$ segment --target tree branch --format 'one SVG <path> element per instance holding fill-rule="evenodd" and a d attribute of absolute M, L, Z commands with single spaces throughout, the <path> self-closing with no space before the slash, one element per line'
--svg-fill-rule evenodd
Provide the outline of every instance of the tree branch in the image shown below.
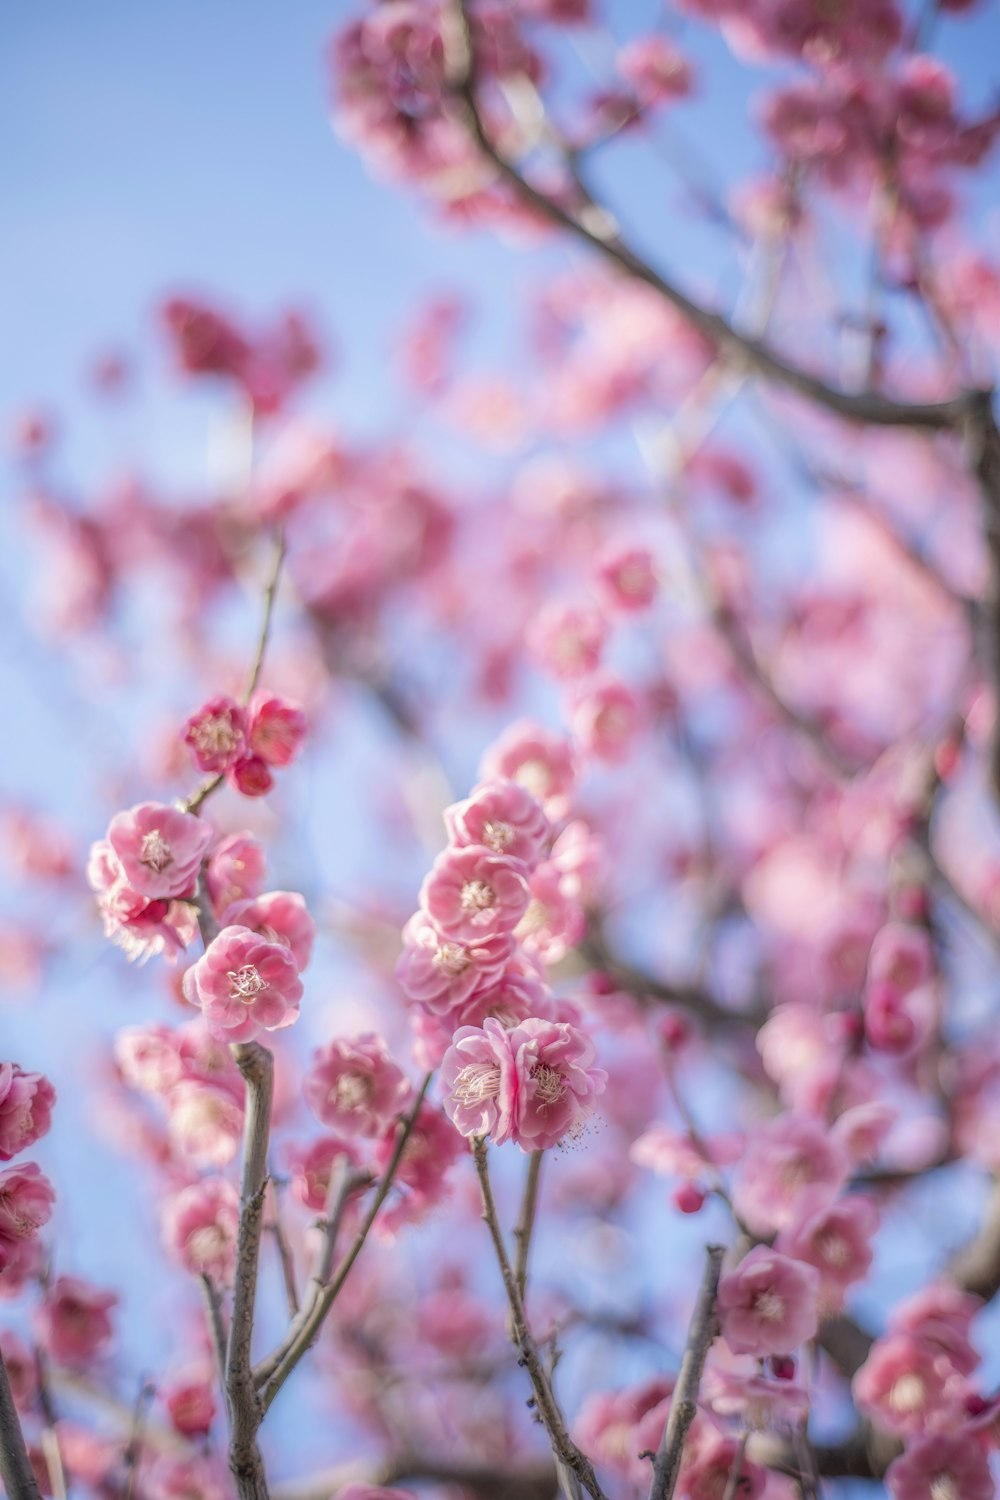
<path fill-rule="evenodd" d="M 680 1470 L 686 1438 L 697 1411 L 697 1399 L 706 1357 L 717 1330 L 716 1302 L 724 1252 L 722 1246 L 707 1246 L 706 1265 L 664 1431 L 654 1463 L 650 1500 L 672 1500 Z"/>
<path fill-rule="evenodd" d="M 559 1468 L 569 1476 L 574 1476 L 595 1500 L 606 1500 L 590 1461 L 571 1439 L 528 1324 L 519 1287 L 506 1250 L 490 1183 L 485 1139 L 477 1137 L 473 1140 L 474 1157 L 483 1203 L 483 1217 L 490 1232 L 504 1285 L 511 1314 L 512 1336 L 519 1353 L 519 1363 L 527 1369 L 534 1394 L 536 1408 L 548 1435 Z M 563 1483 L 562 1471 L 559 1480 L 570 1497 L 573 1492 L 572 1482 Z"/>
<path fill-rule="evenodd" d="M 413 1105 L 401 1124 L 395 1148 L 364 1220 L 351 1246 L 332 1279 L 313 1281 L 297 1317 L 293 1320 L 283 1344 L 257 1368 L 252 1377 L 253 1385 L 261 1387 L 259 1398 L 263 1412 L 267 1411 L 284 1383 L 315 1340 L 327 1315 L 360 1253 L 391 1187 L 433 1075 L 428 1073 Z M 334 1235 L 328 1235 L 329 1256 L 332 1263 Z M 319 1271 L 330 1270 L 325 1258 Z"/>
<path fill-rule="evenodd" d="M 537 1208 L 543 1151 L 533 1151 L 530 1156 L 519 1218 L 514 1230 L 514 1237 L 516 1242 L 515 1277 L 519 1294 L 523 1303 L 526 1293 L 528 1265 L 531 1243 Z"/>
<path fill-rule="evenodd" d="M 41 1500 L 40 1493 L 28 1455 L 17 1411 L 13 1400 L 3 1356 L 0 1350 L 0 1476 L 8 1495 L 14 1500 Z"/>

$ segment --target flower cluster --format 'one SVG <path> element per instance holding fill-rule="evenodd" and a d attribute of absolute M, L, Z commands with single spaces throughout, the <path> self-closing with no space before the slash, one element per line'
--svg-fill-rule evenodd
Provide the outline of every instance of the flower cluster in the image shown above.
<path fill-rule="evenodd" d="M 198 874 L 213 835 L 210 827 L 200 819 L 168 805 L 146 801 L 116 815 L 111 822 L 106 839 L 93 844 L 87 871 L 89 882 L 96 895 L 106 934 L 117 942 L 130 957 L 146 958 L 160 952 L 173 959 L 192 941 L 198 926 L 194 904 Z"/>
<path fill-rule="evenodd" d="M 252 695 L 245 707 L 226 695 L 213 697 L 186 721 L 182 736 L 200 770 L 215 775 L 223 775 L 235 789 L 247 796 L 259 796 L 267 793 L 273 785 L 273 769 L 286 767 L 298 753 L 305 735 L 305 716 L 300 708 L 267 692 L 259 691 Z"/>
<path fill-rule="evenodd" d="M 0 1293 L 15 1293 L 39 1267 L 41 1258 L 38 1230 L 49 1221 L 56 1197 L 51 1184 L 34 1161 L 4 1168 L 0 1173 Z M 0 1160 L 8 1161 L 49 1132 L 55 1095 L 52 1085 L 43 1075 L 25 1072 L 17 1063 L 2 1063 L 0 1067 Z"/>
<path fill-rule="evenodd" d="M 579 1030 L 577 1009 L 555 999 L 544 979 L 545 965 L 558 959 L 583 932 L 582 870 L 593 857 L 581 825 L 570 825 L 558 835 L 553 821 L 567 805 L 574 775 L 569 745 L 529 724 L 515 726 L 486 759 L 487 776 L 466 799 L 447 808 L 443 816 L 450 841 L 422 884 L 420 909 L 405 926 L 397 976 L 409 998 L 419 1050 L 430 1066 L 441 1063 L 447 1113 L 463 1135 L 491 1135 L 499 1145 L 512 1138 L 526 1150 L 543 1149 L 575 1133 L 586 1119 L 607 1075 L 593 1065 L 594 1044 Z"/>

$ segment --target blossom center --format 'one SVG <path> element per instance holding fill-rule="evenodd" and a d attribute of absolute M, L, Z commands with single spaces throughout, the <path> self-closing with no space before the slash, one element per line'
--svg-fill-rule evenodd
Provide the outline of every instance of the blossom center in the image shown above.
<path fill-rule="evenodd" d="M 931 1500 L 960 1500 L 960 1490 L 952 1473 L 948 1471 L 944 1471 L 933 1476 L 930 1485 L 930 1494 Z"/>
<path fill-rule="evenodd" d="M 482 830 L 483 843 L 497 853 L 502 854 L 515 838 L 515 830 L 511 824 L 501 820 L 491 821 L 484 823 Z"/>
<path fill-rule="evenodd" d="M 497 1097 L 500 1092 L 501 1078 L 499 1065 L 480 1062 L 466 1065 L 457 1076 L 454 1085 L 454 1093 L 462 1105 L 473 1106 Z"/>
<path fill-rule="evenodd" d="M 208 1264 L 227 1251 L 230 1241 L 225 1231 L 219 1225 L 207 1225 L 193 1231 L 188 1240 L 188 1248 L 193 1261 Z"/>
<path fill-rule="evenodd" d="M 849 1259 L 849 1246 L 847 1240 L 840 1234 L 832 1231 L 820 1237 L 818 1247 L 823 1260 L 832 1267 L 843 1267 Z"/>
<path fill-rule="evenodd" d="M 460 897 L 460 903 L 462 910 L 467 912 L 487 910 L 496 904 L 496 896 L 494 890 L 488 883 L 482 880 L 478 879 L 464 882 Z"/>
<path fill-rule="evenodd" d="M 895 1412 L 904 1413 L 918 1411 L 925 1405 L 926 1389 L 923 1379 L 918 1375 L 912 1372 L 904 1375 L 894 1383 L 889 1394 L 889 1405 Z"/>
<path fill-rule="evenodd" d="M 549 792 L 551 784 L 551 774 L 548 765 L 541 759 L 527 760 L 519 766 L 515 774 L 515 778 L 519 784 L 523 786 L 541 800 L 545 799 Z"/>
<path fill-rule="evenodd" d="M 764 1322 L 779 1322 L 785 1314 L 785 1300 L 772 1289 L 766 1289 L 757 1295 L 754 1301 L 753 1310 Z"/>
<path fill-rule="evenodd" d="M 227 754 L 239 746 L 242 737 L 234 726 L 230 714 L 222 714 L 207 718 L 194 726 L 190 736 L 196 748 L 203 753 L 214 754 Z"/>
<path fill-rule="evenodd" d="M 143 837 L 140 849 L 139 862 L 155 873 L 161 873 L 172 863 L 173 855 L 171 848 L 158 829 L 154 829 Z"/>
<path fill-rule="evenodd" d="M 562 1096 L 565 1090 L 565 1080 L 559 1072 L 540 1062 L 531 1069 L 531 1078 L 535 1085 L 535 1098 L 543 1107 L 556 1103 Z"/>
<path fill-rule="evenodd" d="M 335 1086 L 331 1093 L 331 1098 L 338 1107 L 346 1109 L 358 1109 L 368 1104 L 372 1094 L 372 1080 L 367 1076 L 356 1073 L 344 1073 L 338 1078 Z"/>
<path fill-rule="evenodd" d="M 462 974 L 471 962 L 467 949 L 458 944 L 446 943 L 439 946 L 433 957 L 433 965 L 450 978 L 455 978 Z"/>
<path fill-rule="evenodd" d="M 267 988 L 267 983 L 254 965 L 248 964 L 235 971 L 228 971 L 227 976 L 230 982 L 230 997 L 241 1001 L 245 1004 L 252 1004 L 257 995 Z"/>

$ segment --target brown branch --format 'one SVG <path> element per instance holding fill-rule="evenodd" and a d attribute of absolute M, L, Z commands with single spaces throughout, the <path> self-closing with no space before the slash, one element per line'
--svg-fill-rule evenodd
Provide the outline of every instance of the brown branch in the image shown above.
<path fill-rule="evenodd" d="M 716 1302 L 724 1252 L 722 1246 L 707 1246 L 706 1265 L 665 1427 L 654 1463 L 650 1500 L 672 1500 L 679 1474 L 686 1438 L 697 1411 L 697 1399 L 706 1357 L 717 1330 Z"/>
<path fill-rule="evenodd" d="M 516 1242 L 515 1277 L 520 1297 L 524 1301 L 526 1293 L 529 1256 L 537 1208 L 543 1152 L 534 1150 L 530 1155 L 519 1217 L 514 1230 L 514 1237 Z"/>
<path fill-rule="evenodd" d="M 290 1318 L 295 1316 L 299 1309 L 299 1300 L 296 1282 L 294 1260 L 281 1219 L 277 1188 L 272 1173 L 270 1183 L 271 1216 L 264 1225 L 265 1230 L 271 1234 L 274 1240 L 279 1260 L 288 1313 Z"/>
<path fill-rule="evenodd" d="M 210 1277 L 203 1273 L 198 1277 L 202 1287 L 207 1322 L 221 1387 L 224 1395 L 226 1375 L 226 1351 L 228 1339 L 224 1323 L 220 1296 Z"/>
<path fill-rule="evenodd" d="M 477 1137 L 473 1139 L 473 1151 L 483 1205 L 483 1215 L 492 1239 L 510 1309 L 512 1337 L 519 1354 L 519 1362 L 527 1371 L 531 1382 L 537 1412 L 548 1435 L 559 1470 L 561 1486 L 569 1497 L 574 1493 L 573 1478 L 587 1490 L 594 1500 L 606 1500 L 590 1461 L 571 1439 L 528 1324 L 518 1284 L 506 1250 L 490 1183 L 485 1139 Z"/>
<path fill-rule="evenodd" d="M 273 1487 L 273 1500 L 330 1500 L 349 1484 L 358 1482 L 379 1487 L 392 1487 L 409 1482 L 422 1482 L 474 1492 L 483 1500 L 555 1500 L 558 1488 L 554 1466 L 542 1462 L 507 1468 L 441 1460 L 421 1455 L 403 1455 L 372 1468 L 351 1464 L 300 1479 L 286 1481 Z"/>
<path fill-rule="evenodd" d="M 741 335 L 724 317 L 698 304 L 643 260 L 624 242 L 609 212 L 583 193 L 579 217 L 529 181 L 514 162 L 503 154 L 488 133 L 476 99 L 476 60 L 466 0 L 456 0 L 447 16 L 445 40 L 451 98 L 455 108 L 480 151 L 522 202 L 590 247 L 604 259 L 660 294 L 708 341 L 739 364 L 846 419 L 870 425 L 913 428 L 933 431 L 956 430 L 974 408 L 980 393 L 963 394 L 951 400 L 932 403 L 898 402 L 869 391 L 855 394 L 837 388 L 784 358 L 762 341 Z"/>
<path fill-rule="evenodd" d="M 16 1500 L 42 1500 L 28 1454 L 10 1386 L 2 1351 L 0 1351 L 0 1476 L 8 1495 Z"/>
<path fill-rule="evenodd" d="M 390 1190 L 433 1074 L 428 1073 L 413 1105 L 399 1127 L 396 1145 L 368 1211 L 348 1251 L 331 1280 L 314 1280 L 299 1313 L 292 1323 L 284 1340 L 277 1350 L 262 1363 L 251 1377 L 252 1385 L 261 1386 L 259 1399 L 263 1413 L 267 1411 L 283 1385 L 315 1340 L 327 1315 L 363 1248 L 372 1227 Z M 328 1234 L 329 1254 L 332 1260 L 334 1235 Z M 329 1268 L 324 1260 L 321 1270 Z"/>
<path fill-rule="evenodd" d="M 252 1334 L 265 1194 L 273 1085 L 273 1058 L 269 1051 L 255 1042 L 236 1044 L 231 1049 L 246 1088 L 241 1189 L 241 1211 L 238 1231 L 232 1313 L 226 1357 L 226 1396 L 230 1422 L 229 1464 L 241 1500 L 266 1500 L 267 1488 L 256 1436 L 264 1413 L 254 1387 L 251 1359 Z"/>

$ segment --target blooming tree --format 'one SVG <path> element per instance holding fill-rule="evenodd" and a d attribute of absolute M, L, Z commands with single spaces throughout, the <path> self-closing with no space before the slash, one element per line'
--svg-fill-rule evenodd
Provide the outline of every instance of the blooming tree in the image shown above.
<path fill-rule="evenodd" d="M 52 424 L 34 414 L 15 433 L 39 572 L 40 634 L 132 709 L 134 724 L 83 808 L 90 858 L 54 808 L 4 807 L 5 855 L 18 884 L 0 944 L 5 977 L 70 1005 L 64 960 L 99 944 L 113 1020 L 92 1080 L 38 1028 L 38 1059 L 0 1060 L 0 1471 L 10 1497 L 93 1495 L 108 1500 L 397 1500 L 400 1485 L 491 1500 L 812 1499 L 862 1486 L 906 1500 L 986 1500 L 1000 1438 L 995 1298 L 1000 1291 L 1000 1045 L 996 1032 L 1000 938 L 1000 447 L 990 382 L 1000 339 L 1000 266 L 983 245 L 977 191 L 1000 123 L 934 52 L 986 9 L 966 0 L 681 0 L 657 13 L 587 0 L 361 0 L 328 54 L 335 125 L 372 168 L 457 231 L 494 233 L 538 263 L 524 346 L 484 373 L 463 352 L 470 309 L 446 295 L 419 309 L 395 350 L 417 436 L 360 440 L 301 418 L 299 396 L 325 358 L 319 333 L 294 312 L 261 329 L 190 295 L 166 301 L 160 320 L 177 368 L 239 438 L 237 460 L 208 499 L 167 499 L 138 477 L 85 501 L 67 499 Z M 751 87 L 767 172 L 720 187 L 682 146 L 687 211 L 711 241 L 723 294 L 699 266 L 675 265 L 670 221 L 647 211 L 692 99 L 713 94 L 692 56 L 703 37 Z M 44 1152 L 60 1136 L 62 1099 L 84 1087 L 86 1129 L 112 1136 L 135 1170 L 117 1265 L 142 1264 L 142 1289 L 93 1282 L 75 1223 L 108 1211 L 100 1170 L 60 1176 Z M 103 361 L 98 399 L 127 399 L 127 367 Z M 443 432 L 466 447 L 466 469 L 430 452 Z M 633 239 L 627 189 L 639 160 L 646 175 Z"/>

